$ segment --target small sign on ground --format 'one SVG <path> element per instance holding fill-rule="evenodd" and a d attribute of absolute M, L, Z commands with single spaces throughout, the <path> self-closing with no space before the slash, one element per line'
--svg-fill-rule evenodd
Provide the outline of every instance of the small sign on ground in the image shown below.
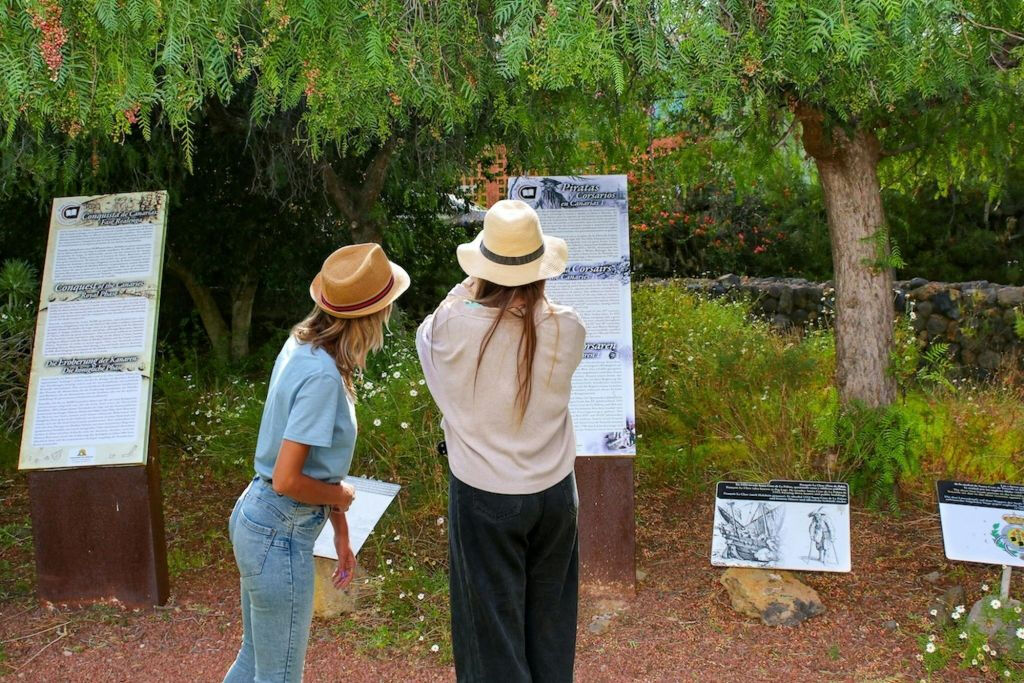
<path fill-rule="evenodd" d="M 941 525 L 946 557 L 952 560 L 1024 567 L 1024 486 L 1007 484 L 990 485 L 951 481 L 938 481 L 937 485 Z"/>
<path fill-rule="evenodd" d="M 767 483 L 719 482 L 717 486 L 711 556 L 712 565 L 814 571 L 847 572 L 851 570 L 849 502 L 849 487 L 846 483 L 802 481 L 774 481 Z"/>

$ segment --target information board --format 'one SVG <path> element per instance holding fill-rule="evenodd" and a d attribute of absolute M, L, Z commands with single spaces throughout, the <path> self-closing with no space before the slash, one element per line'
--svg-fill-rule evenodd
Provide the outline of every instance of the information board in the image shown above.
<path fill-rule="evenodd" d="M 581 455 L 636 455 L 636 437 L 634 397 L 627 181 L 624 175 L 602 176 L 576 176 L 514 177 L 509 179 L 509 198 L 526 202 L 537 210 L 544 233 L 563 238 L 568 243 L 569 265 L 562 275 L 547 282 L 546 293 L 552 301 L 574 307 L 588 328 L 584 357 L 574 376 L 570 404 L 577 441 L 577 453 Z"/>
<path fill-rule="evenodd" d="M 84 466 L 145 464 L 147 457 L 156 329 L 165 235 L 167 194 L 163 191 L 55 199 L 52 209 L 19 465 L 19 469 L 46 469 Z"/>
<path fill-rule="evenodd" d="M 711 561 L 714 566 L 731 566 L 813 571 L 850 572 L 851 568 L 849 498 L 849 486 L 845 483 L 776 480 L 768 483 L 719 482 L 716 493 Z"/>
<path fill-rule="evenodd" d="M 946 557 L 952 560 L 1024 567 L 1024 486 L 1005 484 L 988 485 L 953 481 L 938 481 L 937 488 L 942 533 Z"/>
<path fill-rule="evenodd" d="M 345 517 L 349 527 L 349 542 L 354 555 L 358 554 L 370 534 L 400 490 L 400 485 L 361 477 L 348 477 L 344 480 L 356 489 L 356 496 Z M 329 520 L 314 543 L 314 555 L 337 560 L 338 556 L 334 543 L 334 532 L 333 525 Z"/>

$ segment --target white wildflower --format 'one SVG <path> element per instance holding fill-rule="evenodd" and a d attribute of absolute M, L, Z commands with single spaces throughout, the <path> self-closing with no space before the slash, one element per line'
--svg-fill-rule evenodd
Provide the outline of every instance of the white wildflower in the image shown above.
<path fill-rule="evenodd" d="M 934 653 L 936 651 L 936 647 L 935 643 L 931 642 L 929 642 L 926 646 L 926 652 L 930 653 Z"/>
<path fill-rule="evenodd" d="M 402 429 L 406 429 L 409 427 L 409 423 L 405 422 L 402 422 L 400 426 L 401 426 Z"/>
<path fill-rule="evenodd" d="M 439 651 L 439 645 L 435 644 L 431 646 L 430 650 L 435 653 Z"/>
<path fill-rule="evenodd" d="M 423 600 L 425 598 L 425 594 L 424 593 L 419 593 L 417 596 L 418 601 L 419 600 Z"/>
<path fill-rule="evenodd" d="M 993 599 L 990 603 L 991 607 L 994 609 L 1000 609 L 1002 605 L 1001 601 L 997 599 Z"/>
<path fill-rule="evenodd" d="M 412 389 L 409 393 L 410 396 L 415 397 L 419 394 L 418 393 L 416 389 Z"/>
<path fill-rule="evenodd" d="M 961 640 L 965 640 L 968 638 L 968 634 L 967 633 L 962 631 L 959 635 L 959 637 Z"/>
<path fill-rule="evenodd" d="M 380 427 L 382 423 L 380 419 L 378 418 L 377 418 L 373 420 L 373 425 L 377 427 Z"/>

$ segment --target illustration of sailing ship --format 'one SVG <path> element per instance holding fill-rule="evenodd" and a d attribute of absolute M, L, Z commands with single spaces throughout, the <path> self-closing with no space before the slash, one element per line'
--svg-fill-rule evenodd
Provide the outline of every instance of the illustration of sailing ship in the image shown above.
<path fill-rule="evenodd" d="M 738 511 L 735 502 L 729 502 L 727 509 L 719 504 L 718 509 L 722 522 L 718 524 L 718 531 L 725 544 L 724 557 L 765 564 L 769 564 L 780 561 L 780 537 L 784 516 L 784 508 L 781 504 L 772 507 L 765 503 L 747 505 Z"/>

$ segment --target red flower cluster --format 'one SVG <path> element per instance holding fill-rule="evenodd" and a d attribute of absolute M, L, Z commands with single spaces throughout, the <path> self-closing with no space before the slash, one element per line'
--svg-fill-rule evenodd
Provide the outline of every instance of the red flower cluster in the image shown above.
<path fill-rule="evenodd" d="M 67 31 L 61 23 L 62 9 L 56 0 L 43 0 L 41 3 L 42 11 L 38 13 L 29 10 L 32 20 L 33 27 L 42 32 L 42 39 L 39 45 L 43 59 L 50 71 L 50 81 L 57 81 L 63 59 L 61 51 L 67 40 Z"/>
<path fill-rule="evenodd" d="M 311 68 L 307 68 L 305 72 L 306 88 L 305 86 L 304 94 L 308 97 L 319 93 L 317 85 L 321 73 L 319 68 L 313 67 Z"/>

